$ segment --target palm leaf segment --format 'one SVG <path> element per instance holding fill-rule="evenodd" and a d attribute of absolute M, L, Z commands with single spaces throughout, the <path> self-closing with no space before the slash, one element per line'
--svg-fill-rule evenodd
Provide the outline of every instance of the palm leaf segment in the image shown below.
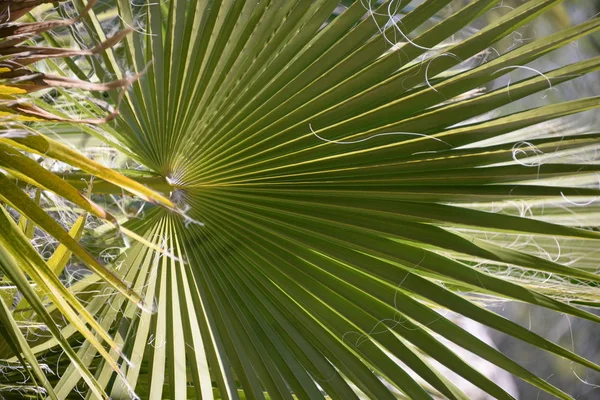
<path fill-rule="evenodd" d="M 485 93 L 466 94 L 521 66 L 600 28 L 598 17 L 522 46 L 478 65 L 466 62 L 560 2 L 555 0 L 530 0 L 457 43 L 447 39 L 499 4 L 494 0 L 476 0 L 431 25 L 431 21 L 450 1 L 430 0 L 405 13 L 406 1 L 355 2 L 333 18 L 339 0 L 258 1 L 208 0 L 153 2 L 141 6 L 118 0 L 118 9 L 124 25 L 137 28 L 120 49 L 92 60 L 99 80 L 125 79 L 118 56 L 128 61 L 133 75 L 145 72 L 123 99 L 117 119 L 103 128 L 121 147 L 158 176 L 155 188 L 167 188 L 178 208 L 187 210 L 184 217 L 156 208 L 128 226 L 153 246 L 134 245 L 122 260 L 121 277 L 157 304 L 157 314 L 142 314 L 122 297 L 91 298 L 88 306 L 134 364 L 120 363 L 126 386 L 105 358 L 94 358 L 95 349 L 88 341 L 78 350 L 84 364 L 94 371 L 95 383 L 114 398 L 129 398 L 133 387 L 141 398 L 394 398 L 429 399 L 433 394 L 452 399 L 467 398 L 457 386 L 437 371 L 433 359 L 497 399 L 511 399 L 509 394 L 442 344 L 442 337 L 561 399 L 570 397 L 448 320 L 434 309 L 445 308 L 596 371 L 599 366 L 484 308 L 461 293 L 521 301 L 598 322 L 598 317 L 544 292 L 488 272 L 516 267 L 586 285 L 586 292 L 594 292 L 598 276 L 590 269 L 578 268 L 486 239 L 486 234 L 511 233 L 540 239 L 596 244 L 599 233 L 574 226 L 486 211 L 485 203 L 519 199 L 529 201 L 595 198 L 598 189 L 538 184 L 537 179 L 596 173 L 597 166 L 550 162 L 531 168 L 516 160 L 514 150 L 523 144 L 507 134 L 556 118 L 596 108 L 600 101 L 595 97 L 540 107 L 478 122 L 472 119 L 516 100 L 600 68 L 600 58 L 591 58 Z M 568 152 L 597 144 L 597 134 L 561 138 L 543 135 L 526 143 L 537 152 Z M 64 397 L 80 386 L 80 369 L 57 362 L 62 374 L 52 382 L 58 397 Z M 101 43 L 106 37 L 92 10 L 84 18 L 91 40 Z M 73 290 L 86 290 L 102 283 L 96 278 L 80 282 Z M 56 345 L 52 340 L 32 349 L 39 354 Z"/>

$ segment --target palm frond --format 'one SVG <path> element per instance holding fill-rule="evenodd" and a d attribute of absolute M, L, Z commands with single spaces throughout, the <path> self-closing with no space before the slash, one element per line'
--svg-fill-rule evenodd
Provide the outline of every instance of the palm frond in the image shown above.
<path fill-rule="evenodd" d="M 0 145 L 46 155 L 83 170 L 65 173 L 65 181 L 44 183 L 42 189 L 55 191 L 89 213 L 100 212 L 89 201 L 78 200 L 79 178 L 95 175 L 94 194 L 106 197 L 123 189 L 169 207 L 150 207 L 137 217 L 118 216 L 136 241 L 117 258 L 114 281 L 82 253 L 66 231 L 56 238 L 97 273 L 72 284 L 70 294 L 87 306 L 79 312 L 95 317 L 94 332 L 109 332 L 104 348 L 72 319 L 61 329 L 66 341 L 81 344 L 70 366 L 55 353 L 63 338 L 56 333 L 31 344 L 24 356 L 48 360 L 59 374 L 47 378 L 58 398 L 66 398 L 76 391 L 104 391 L 116 399 L 133 398 L 132 387 L 140 398 L 281 398 L 464 399 L 468 397 L 433 364 L 438 362 L 497 400 L 513 397 L 445 344 L 449 341 L 559 399 L 571 397 L 453 322 L 442 310 L 451 311 L 597 372 L 600 366 L 485 308 L 487 299 L 519 301 L 600 323 L 598 316 L 576 304 L 598 305 L 598 281 L 593 252 L 600 237 L 594 203 L 600 191 L 592 182 L 598 171 L 597 162 L 582 162 L 576 155 L 585 148 L 597 149 L 599 134 L 592 132 L 559 136 L 542 131 L 527 137 L 523 130 L 600 107 L 597 95 L 500 114 L 491 114 L 515 102 L 600 69 L 600 57 L 585 59 L 490 90 L 494 81 L 537 60 L 559 48 L 600 30 L 598 16 L 490 57 L 487 49 L 561 3 L 557 0 L 529 0 L 476 30 L 470 26 L 500 4 L 498 0 L 474 0 L 442 17 L 449 0 L 429 0 L 411 8 L 408 1 L 355 1 L 341 11 L 340 0 L 282 1 L 201 0 L 139 3 L 117 0 L 119 20 L 101 20 L 87 2 L 76 0 L 85 30 L 76 32 L 79 41 L 94 51 L 61 51 L 58 56 L 78 56 L 77 61 L 47 60 L 44 84 L 70 82 L 53 105 L 36 103 L 41 115 L 52 113 L 57 121 L 96 118 L 101 95 L 86 103 L 78 101 L 72 79 L 90 76 L 96 81 L 130 85 L 130 90 L 108 94 L 120 107 L 113 120 L 87 131 L 123 151 L 144 170 L 116 172 L 88 161 L 42 134 L 3 140 Z M 26 252 L 31 280 L 43 269 L 44 259 Z M 43 172 L 23 163 L 19 174 L 34 181 Z M 130 299 L 156 305 L 156 314 L 140 313 Z M 107 36 L 109 28 L 128 33 L 117 47 Z M 12 187 L 14 209 L 28 204 L 19 188 Z M 543 249 L 554 244 L 575 249 L 555 257 Z M 67 312 L 56 300 L 43 309 L 54 316 Z M 53 234 L 53 223 L 39 218 L 33 222 Z M 119 293 L 117 281 L 130 282 L 130 288 Z M 519 212 L 518 203 L 524 203 L 529 212 Z M 582 219 L 568 219 L 572 211 Z"/>

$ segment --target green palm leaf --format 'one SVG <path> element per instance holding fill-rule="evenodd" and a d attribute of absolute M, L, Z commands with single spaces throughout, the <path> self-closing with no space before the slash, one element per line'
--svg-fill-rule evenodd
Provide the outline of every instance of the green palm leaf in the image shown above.
<path fill-rule="evenodd" d="M 598 305 L 594 250 L 600 237 L 594 202 L 600 194 L 593 180 L 599 166 L 568 159 L 582 149 L 597 148 L 598 134 L 518 136 L 514 133 L 600 106 L 598 96 L 558 102 L 493 117 L 487 114 L 513 102 L 600 69 L 600 57 L 589 58 L 491 90 L 479 89 L 563 46 L 600 30 L 600 18 L 595 17 L 478 63 L 477 56 L 561 2 L 556 0 L 529 0 L 475 31 L 466 28 L 500 4 L 498 0 L 476 0 L 440 18 L 449 1 L 428 0 L 411 9 L 407 1 L 354 1 L 340 12 L 340 0 L 201 0 L 139 3 L 117 0 L 118 15 L 77 0 L 86 32 L 76 32 L 80 45 L 106 52 L 78 52 L 76 60 L 44 62 L 55 83 L 76 77 L 131 86 L 126 93 L 109 92 L 119 109 L 106 124 L 81 129 L 127 154 L 142 170 L 111 170 L 40 134 L 0 140 L 16 156 L 22 150 L 62 160 L 79 170 L 62 173 L 62 182 L 30 160 L 13 165 L 0 156 L 0 164 L 15 176 L 65 197 L 80 209 L 110 221 L 112 216 L 79 194 L 82 178 L 97 177 L 92 192 L 98 202 L 123 189 L 168 207 L 151 207 L 134 217 L 113 209 L 124 233 L 138 240 L 119 255 L 109 276 L 72 238 L 82 226 L 75 226 L 69 237 L 6 177 L 0 196 L 27 218 L 59 239 L 62 246 L 48 263 L 31 252 L 22 252 L 29 279 L 14 266 L 14 249 L 23 249 L 23 235 L 7 243 L 6 268 L 10 280 L 42 281 L 41 271 L 61 271 L 71 252 L 99 274 L 86 276 L 65 289 L 65 301 L 87 317 L 94 334 L 73 317 L 49 336 L 24 343 L 17 326 L 23 321 L 1 303 L 0 316 L 15 362 L 18 348 L 36 381 L 43 378 L 32 356 L 49 361 L 61 375 L 48 376 L 44 386 L 61 399 L 83 389 L 88 397 L 132 398 L 157 399 L 214 398 L 281 398 L 464 399 L 469 397 L 436 367 L 436 361 L 498 400 L 513 398 L 507 392 L 445 344 L 449 341 L 559 399 L 569 396 L 459 326 L 439 310 L 449 310 L 597 372 L 600 366 L 484 308 L 485 299 L 514 300 L 600 323 L 600 317 L 567 301 Z M 52 105 L 36 99 L 29 115 L 53 115 L 53 121 L 97 119 L 102 94 L 94 91 L 95 101 L 79 102 L 77 87 L 71 84 Z M 71 311 L 57 298 L 45 305 L 30 293 L 22 293 L 35 312 L 26 315 L 51 325 L 51 319 Z M 588 255 L 575 263 L 539 250 L 555 244 Z M 119 23 L 126 35 L 113 49 L 107 49 L 107 27 Z M 84 233 L 108 245 L 114 229 L 104 226 Z M 569 296 L 533 279 L 536 275 L 561 281 Z M 585 221 L 576 224 L 566 217 L 568 204 L 587 204 L 575 210 Z M 139 312 L 134 301 L 157 305 L 155 314 Z M 520 200 L 533 210 L 527 218 L 512 208 Z M 69 348 L 70 366 L 55 350 Z M 50 45 L 66 38 L 45 36 Z M 6 226 L 17 228 L 5 211 Z"/>

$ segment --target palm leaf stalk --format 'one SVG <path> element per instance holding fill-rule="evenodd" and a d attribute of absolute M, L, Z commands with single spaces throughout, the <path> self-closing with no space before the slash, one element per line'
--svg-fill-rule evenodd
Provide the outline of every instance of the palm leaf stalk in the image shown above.
<path fill-rule="evenodd" d="M 200 0 L 139 3 L 117 0 L 118 20 L 95 13 L 89 2 L 74 0 L 81 16 L 73 33 L 81 49 L 59 51 L 40 63 L 47 71 L 38 85 L 59 87 L 53 104 L 34 98 L 31 106 L 8 109 L 18 117 L 57 121 L 54 128 L 37 128 L 67 138 L 67 121 L 106 123 L 82 126 L 85 132 L 126 154 L 139 168 L 114 170 L 91 161 L 42 133 L 2 138 L 0 144 L 32 166 L 3 177 L 7 203 L 61 242 L 60 252 L 46 261 L 31 249 L 25 232 L 3 242 L 1 257 L 5 279 L 20 290 L 29 304 L 12 310 L 6 298 L 0 309 L 12 366 L 23 364 L 52 398 L 93 397 L 161 399 L 210 398 L 466 399 L 462 390 L 435 367 L 438 362 L 497 400 L 514 398 L 446 345 L 447 340 L 559 399 L 572 398 L 451 321 L 441 310 L 451 311 L 592 370 L 600 372 L 600 366 L 485 308 L 486 301 L 519 301 L 596 322 L 599 316 L 577 305 L 598 306 L 598 275 L 593 251 L 600 237 L 595 202 L 600 191 L 593 183 L 599 167 L 572 155 L 598 147 L 598 132 L 525 135 L 560 118 L 598 108 L 599 97 L 578 98 L 495 116 L 490 112 L 600 69 L 600 57 L 585 59 L 494 89 L 484 89 L 492 82 L 600 29 L 598 16 L 490 57 L 490 47 L 561 3 L 557 0 L 528 0 L 476 31 L 469 27 L 501 3 L 496 0 L 474 0 L 441 17 L 450 1 L 357 1 L 341 8 L 339 0 L 283 1 Z M 85 276 L 61 291 L 67 302 L 38 300 L 25 285 L 42 282 L 45 270 L 63 271 L 71 252 L 96 272 L 102 271 L 76 241 L 87 237 L 104 244 L 115 243 L 110 224 L 88 230 L 80 220 L 64 234 L 13 181 L 14 177 L 32 184 L 42 174 L 21 151 L 52 157 L 76 168 L 62 172 L 56 187 L 36 185 L 63 196 L 85 212 L 120 224 L 136 241 L 123 250 L 110 273 Z M 167 207 L 148 206 L 143 214 L 107 213 L 80 197 L 92 175 L 97 177 L 87 195 L 102 200 L 125 189 Z M 125 88 L 108 94 L 119 110 L 100 122 L 97 117 L 105 89 Z M 52 334 L 24 338 L 25 323 L 30 330 L 43 323 Z M 575 249 L 553 257 L 546 249 L 555 244 Z M 19 229 L 5 211 L 2 228 L 8 233 Z M 90 317 L 82 324 L 66 307 L 81 304 L 77 311 Z M 157 306 L 155 314 L 140 312 L 136 301 Z M 4 381 L 14 387 L 22 370 L 15 368 Z M 92 90 L 90 102 L 78 101 L 79 90 Z M 40 362 L 49 365 L 57 374 L 44 374 Z M 43 33 L 49 45 L 58 44 L 56 37 Z M 67 317 L 63 326 L 51 325 L 61 315 Z M 122 34 L 106 35 L 117 23 Z M 88 81 L 113 83 L 72 84 L 89 77 Z M 42 61 L 28 54 L 22 62 Z M 129 282 L 125 291 L 117 282 Z"/>

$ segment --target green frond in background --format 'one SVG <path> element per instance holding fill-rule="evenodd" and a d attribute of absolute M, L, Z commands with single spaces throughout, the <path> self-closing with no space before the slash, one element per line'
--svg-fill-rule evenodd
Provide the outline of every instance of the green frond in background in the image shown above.
<path fill-rule="evenodd" d="M 503 113 L 496 112 L 541 91 L 552 99 L 552 88 L 600 69 L 600 57 L 591 57 L 494 88 L 497 79 L 517 71 L 532 71 L 531 62 L 600 30 L 599 16 L 498 53 L 489 49 L 560 4 L 559 0 L 529 0 L 508 9 L 498 0 L 473 0 L 464 5 L 446 0 L 405 1 L 265 0 L 116 1 L 97 5 L 75 0 L 80 17 L 68 19 L 74 11 L 62 6 L 63 22 L 42 30 L 43 13 L 26 16 L 45 41 L 13 61 L 23 65 L 35 62 L 40 74 L 16 68 L 2 72 L 35 74 L 24 83 L 6 81 L 6 96 L 54 87 L 51 101 L 30 93 L 27 106 L 3 105 L 14 120 L 50 120 L 45 124 L 26 122 L 0 137 L 0 196 L 7 205 L 0 215 L 2 285 L 0 307 L 2 397 L 189 399 L 392 399 L 469 398 L 454 381 L 439 371 L 440 364 L 496 399 L 512 399 L 510 394 L 447 345 L 448 341 L 559 399 L 572 398 L 456 324 L 444 311 L 455 313 L 599 373 L 600 366 L 485 308 L 487 301 L 518 301 L 596 322 L 600 317 L 579 305 L 598 306 L 597 250 L 599 239 L 597 164 L 581 156 L 598 148 L 598 132 L 552 132 L 549 121 L 598 108 L 600 97 L 586 97 Z M 124 155 L 108 167 L 75 152 L 73 132 L 82 132 Z M 44 231 L 56 239 L 56 247 L 46 257 L 34 243 Z M 36 158 L 57 160 L 71 166 L 52 171 Z M 158 205 L 115 198 L 126 191 Z M 32 200 L 22 182 L 38 187 Z M 96 261 L 116 247 L 116 254 L 104 263 Z M 491 13 L 496 15 L 479 29 L 472 28 Z M 67 122 L 80 121 L 75 131 Z"/>

